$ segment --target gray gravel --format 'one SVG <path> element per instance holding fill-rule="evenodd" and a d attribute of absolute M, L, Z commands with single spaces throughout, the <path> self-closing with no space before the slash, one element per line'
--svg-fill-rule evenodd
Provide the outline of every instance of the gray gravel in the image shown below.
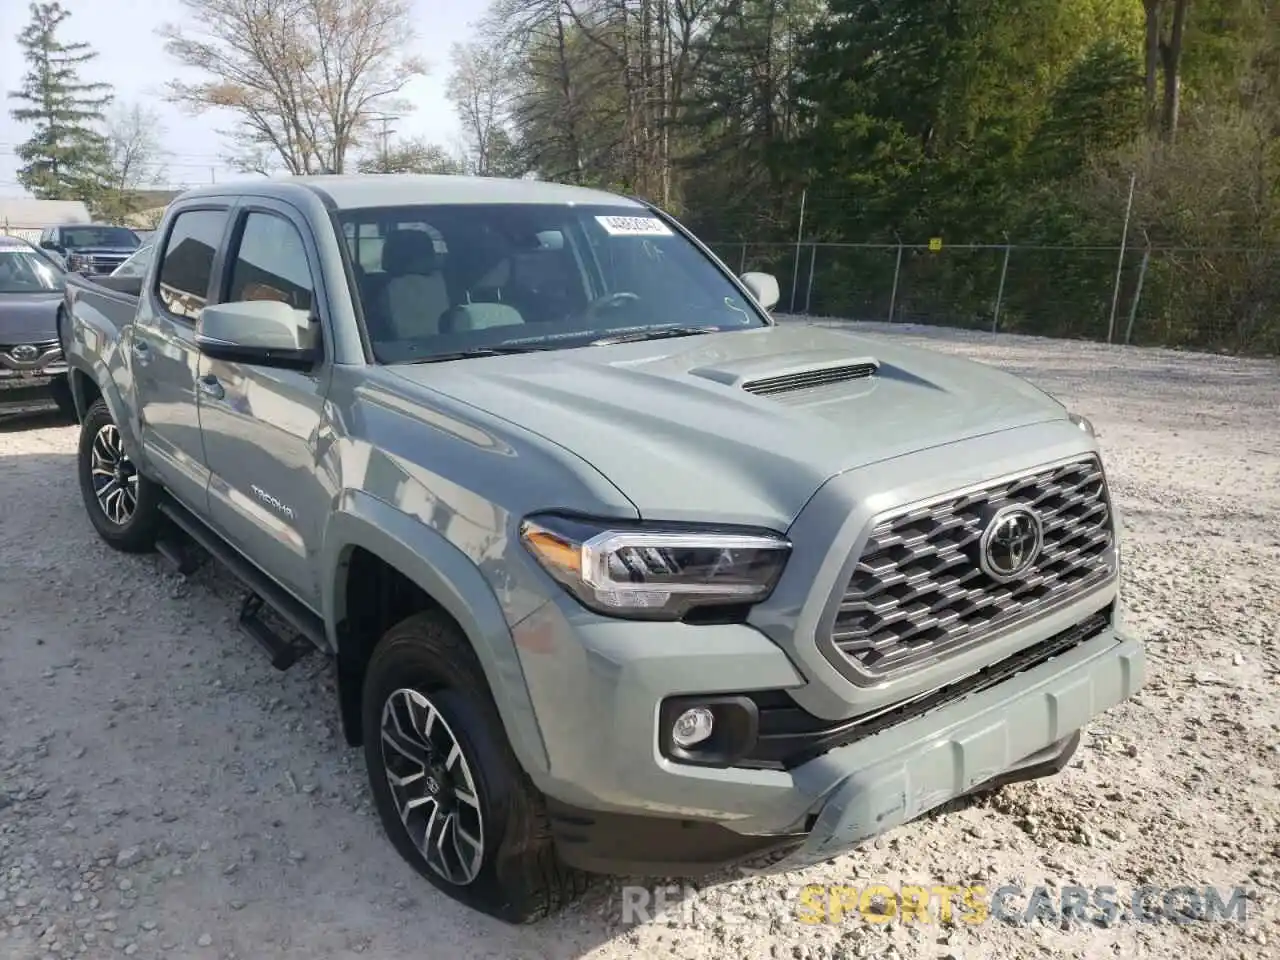
<path fill-rule="evenodd" d="M 155 558 L 122 557 L 99 544 L 82 512 L 73 472 L 76 431 L 49 416 L 0 420 L 0 958 L 89 957 L 190 958 L 338 957 L 797 957 L 1280 957 L 1280 698 L 1276 694 L 1280 624 L 1280 367 L 1268 362 L 895 327 L 892 333 L 1013 370 L 1051 391 L 1097 423 L 1125 528 L 1124 588 L 1133 624 L 1148 641 L 1152 678 L 1142 695 L 1092 724 L 1073 766 L 1053 781 L 1016 786 L 901 829 L 855 855 L 784 878 L 724 879 L 683 912 L 693 923 L 623 924 L 618 885 L 605 882 L 564 916 L 536 928 L 515 930 L 459 909 L 419 880 L 384 842 L 370 806 L 360 755 L 339 743 L 331 677 L 318 657 L 278 675 L 233 627 L 236 587 L 211 567 L 184 583 Z M 789 901 L 801 884 L 959 883 L 1064 885 L 1075 881 L 1130 889 L 1140 883 L 1244 884 L 1254 891 L 1246 924 L 1026 925 L 800 924 Z"/>

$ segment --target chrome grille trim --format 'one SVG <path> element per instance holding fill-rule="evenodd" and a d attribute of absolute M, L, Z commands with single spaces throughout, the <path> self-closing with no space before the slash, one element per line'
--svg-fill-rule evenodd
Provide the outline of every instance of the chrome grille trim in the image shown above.
<path fill-rule="evenodd" d="M 821 645 L 835 666 L 865 682 L 882 682 L 922 663 L 975 645 L 1080 598 L 1114 579 L 1116 570 L 1113 514 L 1101 461 L 1092 455 L 1038 468 L 882 514 L 871 522 L 869 535 L 835 608 L 828 616 Z M 1035 508 L 1043 523 L 1044 550 L 1026 576 L 1002 585 L 981 572 L 976 551 L 987 518 L 996 510 L 1011 503 Z"/>

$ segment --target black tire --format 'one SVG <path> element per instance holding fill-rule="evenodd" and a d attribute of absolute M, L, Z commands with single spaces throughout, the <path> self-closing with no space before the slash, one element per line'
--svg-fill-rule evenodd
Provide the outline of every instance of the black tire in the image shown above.
<path fill-rule="evenodd" d="M 60 377 L 52 382 L 49 387 L 50 393 L 61 415 L 74 423 L 78 419 L 73 395 L 68 377 Z"/>
<path fill-rule="evenodd" d="M 364 679 L 362 708 L 364 749 L 375 804 L 387 835 L 401 856 L 431 883 L 454 900 L 512 924 L 531 923 L 555 913 L 581 895 L 589 886 L 588 876 L 561 863 L 550 835 L 544 801 L 513 754 L 495 705 L 476 658 L 460 629 L 448 618 L 435 612 L 411 616 L 388 631 L 375 650 Z M 401 816 L 384 756 L 383 715 L 390 699 L 398 705 L 405 703 L 406 691 L 415 691 L 435 711 L 436 748 L 455 740 L 465 765 L 455 764 L 451 772 L 437 764 L 423 774 L 428 779 L 441 774 L 439 796 L 451 795 L 452 783 L 474 783 L 476 804 L 456 803 L 455 828 L 478 809 L 482 855 L 472 859 L 474 878 L 460 883 L 445 876 L 428 862 Z M 454 839 L 454 850 L 473 848 Z M 427 830 L 442 805 L 432 810 Z M 391 763 L 401 756 L 393 750 Z"/>
<path fill-rule="evenodd" d="M 118 438 L 118 430 L 104 401 L 99 397 L 87 410 L 81 425 L 78 455 L 78 476 L 83 500 L 91 522 L 101 538 L 114 549 L 129 553 L 141 553 L 153 550 L 161 517 L 159 510 L 160 488 L 138 472 L 126 456 L 122 456 L 128 475 L 137 479 L 124 481 L 135 491 L 133 507 L 126 518 L 113 517 L 100 500 L 94 470 L 95 446 L 104 430 L 114 429 Z"/>

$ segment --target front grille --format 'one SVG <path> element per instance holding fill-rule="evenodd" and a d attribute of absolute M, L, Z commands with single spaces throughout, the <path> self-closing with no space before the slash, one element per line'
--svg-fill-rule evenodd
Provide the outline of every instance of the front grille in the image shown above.
<path fill-rule="evenodd" d="M 115 270 L 128 257 L 117 255 L 95 255 L 89 258 L 89 263 L 93 272 L 98 274 L 105 273 L 109 273 Z"/>
<path fill-rule="evenodd" d="M 1109 580 L 1114 574 L 1113 520 L 1100 460 L 1092 456 L 928 503 L 878 520 L 843 594 L 830 633 L 831 647 L 862 675 L 882 680 L 921 661 L 971 644 L 1041 614 Z M 1008 505 L 1028 506 L 1041 517 L 1044 549 L 1025 574 L 1012 582 L 999 583 L 982 571 L 977 551 L 987 523 L 995 512 Z"/>

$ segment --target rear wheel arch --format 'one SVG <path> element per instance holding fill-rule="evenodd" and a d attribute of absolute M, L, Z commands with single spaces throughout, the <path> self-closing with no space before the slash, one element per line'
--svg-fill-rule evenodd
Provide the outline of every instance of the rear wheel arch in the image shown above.
<path fill-rule="evenodd" d="M 378 643 L 389 628 L 415 613 L 435 610 L 451 619 L 466 637 L 488 683 L 513 750 L 520 763 L 532 776 L 548 770 L 548 760 L 506 617 L 487 580 L 469 558 L 437 532 L 382 501 L 354 493 L 331 517 L 326 531 L 323 569 L 334 571 L 321 603 L 337 657 L 340 704 L 345 738 L 355 746 L 361 739 L 361 690 L 365 669 Z"/>
<path fill-rule="evenodd" d="M 69 383 L 78 419 L 83 421 L 85 414 L 102 393 L 95 379 L 79 368 L 73 367 L 69 370 Z"/>

